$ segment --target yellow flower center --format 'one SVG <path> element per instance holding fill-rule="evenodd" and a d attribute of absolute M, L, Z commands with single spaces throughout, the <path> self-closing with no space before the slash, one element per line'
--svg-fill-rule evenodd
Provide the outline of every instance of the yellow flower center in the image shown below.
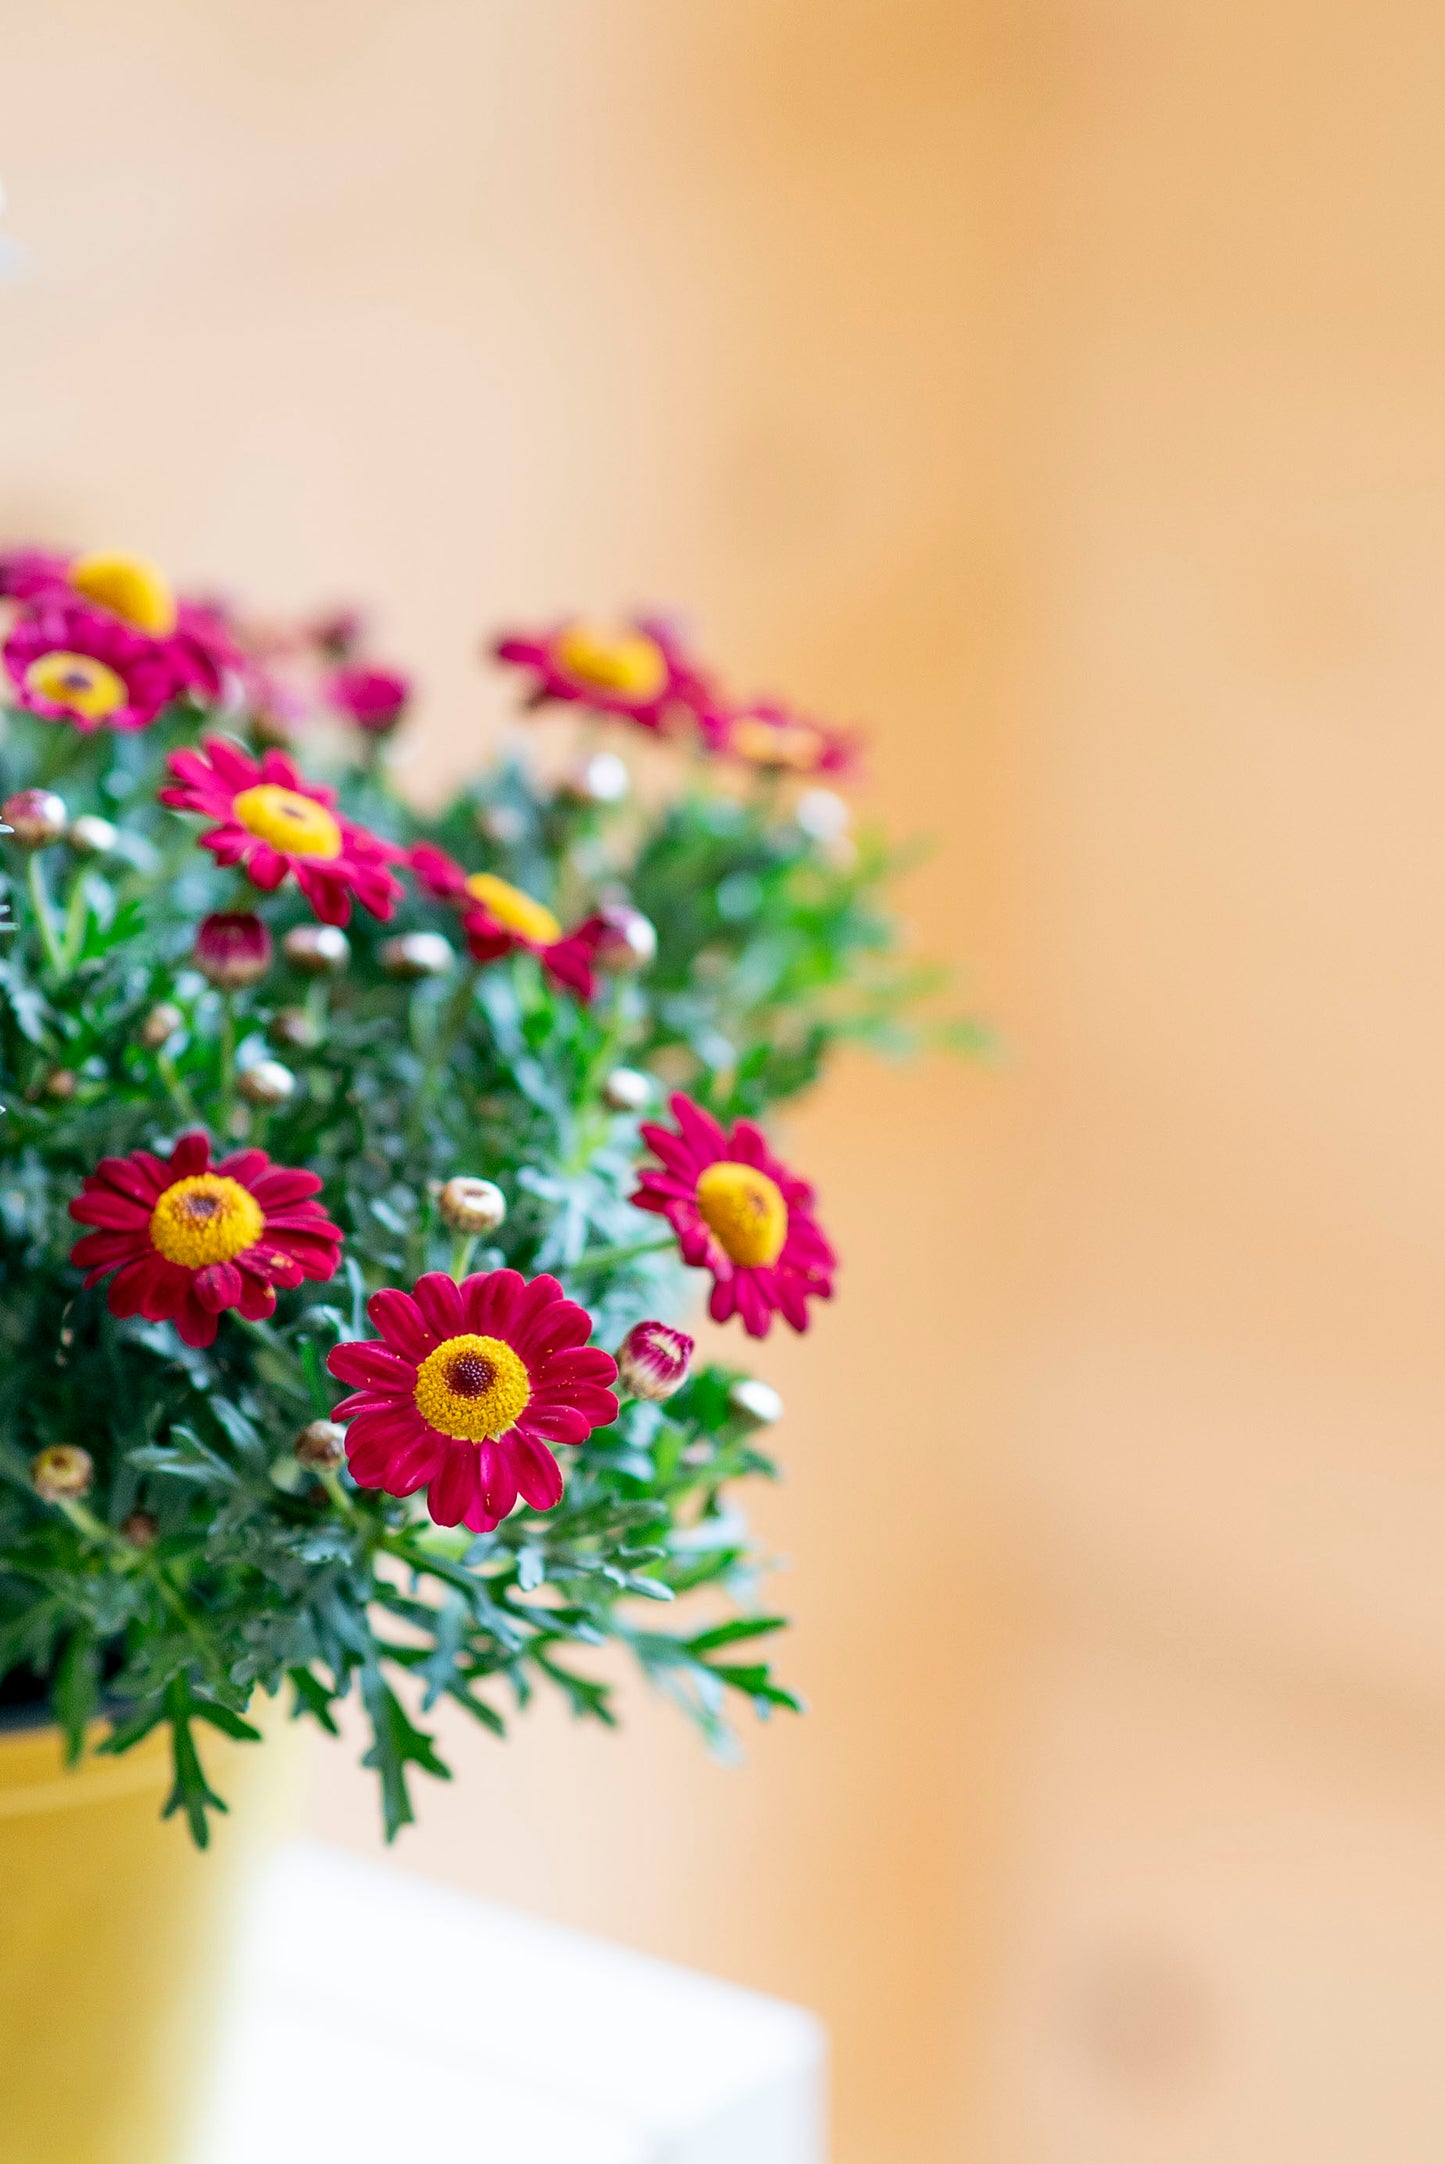
<path fill-rule="evenodd" d="M 581 621 L 561 633 L 555 643 L 555 655 L 567 673 L 587 686 L 641 700 L 652 698 L 664 688 L 668 674 L 666 659 L 656 640 L 638 631 L 616 631 Z"/>
<path fill-rule="evenodd" d="M 465 1334 L 444 1340 L 420 1365 L 413 1398 L 420 1413 L 433 1428 L 452 1438 L 478 1441 L 503 1435 L 523 1413 L 532 1394 L 525 1364 L 507 1343 L 489 1336 Z"/>
<path fill-rule="evenodd" d="M 808 771 L 815 767 L 821 754 L 822 744 L 819 733 L 803 723 L 781 723 L 755 717 L 746 717 L 734 723 L 731 733 L 731 748 L 740 756 L 756 764 Z"/>
<path fill-rule="evenodd" d="M 213 1172 L 182 1178 L 163 1192 L 152 1212 L 150 1227 L 151 1243 L 167 1260 L 194 1269 L 230 1259 L 256 1243 L 265 1231 L 264 1213 L 253 1195 L 237 1181 Z"/>
<path fill-rule="evenodd" d="M 80 559 L 69 572 L 69 583 L 74 591 L 155 637 L 167 637 L 176 628 L 177 610 L 173 593 L 162 572 L 142 558 L 124 554 L 96 554 Z"/>
<path fill-rule="evenodd" d="M 770 1177 L 748 1164 L 726 1160 L 706 1167 L 697 1181 L 697 1202 L 702 1216 L 734 1264 L 745 1267 L 768 1267 L 777 1261 L 787 1238 L 788 1208 L 781 1190 Z"/>
<path fill-rule="evenodd" d="M 128 692 L 124 680 L 108 665 L 90 656 L 58 649 L 39 657 L 26 669 L 25 686 L 36 695 L 90 719 L 101 719 L 126 703 Z"/>
<path fill-rule="evenodd" d="M 339 823 L 325 806 L 298 792 L 275 784 L 260 784 L 239 792 L 232 802 L 232 813 L 248 831 L 285 853 L 308 858 L 333 859 L 340 856 L 343 844 Z"/>
<path fill-rule="evenodd" d="M 479 872 L 466 880 L 467 891 L 506 929 L 539 946 L 550 946 L 563 938 L 563 926 L 550 909 L 513 885 L 492 874 Z"/>

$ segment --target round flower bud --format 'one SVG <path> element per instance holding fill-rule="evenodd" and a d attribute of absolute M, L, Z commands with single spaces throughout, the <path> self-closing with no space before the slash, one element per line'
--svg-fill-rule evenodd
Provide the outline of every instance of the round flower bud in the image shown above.
<path fill-rule="evenodd" d="M 53 792 L 38 788 L 29 788 L 13 793 L 0 806 L 0 818 L 11 830 L 15 839 L 21 846 L 32 849 L 41 849 L 61 840 L 67 831 L 68 815 L 63 799 Z"/>
<path fill-rule="evenodd" d="M 58 1066 L 49 1072 L 43 1085 L 46 1096 L 57 1102 L 68 1102 L 74 1098 L 78 1085 L 78 1078 L 73 1070 Z"/>
<path fill-rule="evenodd" d="M 344 1462 L 346 1430 L 342 1424 L 326 1419 L 315 1419 L 301 1429 L 295 1439 L 294 1450 L 297 1460 L 303 1465 L 317 1471 L 334 1471 Z"/>
<path fill-rule="evenodd" d="M 501 847 L 510 847 L 520 841 L 525 831 L 525 819 L 517 807 L 505 804 L 478 808 L 477 825 L 482 837 Z"/>
<path fill-rule="evenodd" d="M 270 967 L 273 956 L 272 936 L 258 916 L 249 911 L 228 911 L 209 914 L 199 925 L 193 948 L 193 963 L 212 985 L 224 989 L 238 989 L 256 982 Z"/>
<path fill-rule="evenodd" d="M 337 925 L 306 923 L 292 927 L 283 937 L 282 947 L 285 958 L 292 967 L 305 974 L 320 975 L 338 972 L 346 967 L 351 955 L 350 943 L 344 931 Z"/>
<path fill-rule="evenodd" d="M 620 1066 L 607 1076 L 602 1093 L 604 1101 L 609 1108 L 618 1112 L 634 1112 L 643 1110 L 652 1099 L 654 1093 L 651 1078 L 641 1071 Z"/>
<path fill-rule="evenodd" d="M 121 1535 L 137 1549 L 148 1549 L 154 1545 L 159 1535 L 159 1521 L 150 1511 L 138 1509 L 131 1512 L 122 1522 L 120 1529 Z"/>
<path fill-rule="evenodd" d="M 583 759 L 568 772 L 561 785 L 561 794 L 574 804 L 601 807 L 613 806 L 623 801 L 630 791 L 630 773 L 624 760 L 616 752 L 602 751 Z"/>
<path fill-rule="evenodd" d="M 403 718 L 411 693 L 410 679 L 396 671 L 364 666 L 347 666 L 334 671 L 327 685 L 327 696 L 332 707 L 362 729 L 377 736 L 389 733 Z"/>
<path fill-rule="evenodd" d="M 480 1177 L 454 1176 L 442 1186 L 437 1197 L 439 1213 L 449 1230 L 466 1235 L 490 1234 L 500 1227 L 506 1217 L 507 1205 L 503 1192 L 493 1183 Z"/>
<path fill-rule="evenodd" d="M 80 1501 L 90 1492 L 94 1481 L 94 1463 L 89 1453 L 79 1446 L 59 1444 L 42 1449 L 31 1461 L 31 1479 L 35 1492 L 46 1502 Z"/>
<path fill-rule="evenodd" d="M 648 918 L 629 903 L 607 903 L 598 912 L 604 928 L 595 951 L 598 965 L 611 972 L 629 972 L 645 968 L 655 959 L 658 944 L 656 930 Z"/>
<path fill-rule="evenodd" d="M 415 931 L 384 940 L 377 951 L 381 966 L 391 976 L 403 979 L 420 979 L 445 973 L 453 963 L 455 951 L 443 935 L 430 931 Z"/>
<path fill-rule="evenodd" d="M 634 1397 L 660 1402 L 671 1397 L 687 1379 L 696 1341 L 690 1336 L 659 1321 L 645 1319 L 630 1330 L 616 1354 L 620 1383 Z"/>
<path fill-rule="evenodd" d="M 108 820 L 95 814 L 82 814 L 70 822 L 66 837 L 71 848 L 81 855 L 102 856 L 113 850 L 117 837 L 117 828 Z"/>
<path fill-rule="evenodd" d="M 296 1092 L 296 1079 L 291 1070 L 276 1060 L 262 1059 L 244 1068 L 237 1078 L 237 1089 L 249 1102 L 260 1107 L 275 1107 L 286 1104 Z"/>
<path fill-rule="evenodd" d="M 768 1426 L 775 1424 L 783 1417 L 784 1407 L 782 1398 L 772 1386 L 757 1378 L 740 1378 L 732 1384 L 728 1395 L 730 1410 L 753 1426 Z"/>
<path fill-rule="evenodd" d="M 320 1040 L 321 1031 L 316 1020 L 304 1006 L 290 1006 L 277 1011 L 268 1026 L 269 1034 L 275 1042 L 289 1049 L 304 1051 L 315 1049 Z"/>
<path fill-rule="evenodd" d="M 851 822 L 851 811 L 845 800 L 834 792 L 823 788 L 811 788 L 804 792 L 797 802 L 794 815 L 797 824 L 810 838 L 822 843 L 835 842 L 847 833 Z"/>
<path fill-rule="evenodd" d="M 137 1033 L 141 1043 L 149 1049 L 159 1049 L 178 1031 L 184 1026 L 185 1017 L 180 1009 L 170 1002 L 161 1001 L 147 1013 Z"/>

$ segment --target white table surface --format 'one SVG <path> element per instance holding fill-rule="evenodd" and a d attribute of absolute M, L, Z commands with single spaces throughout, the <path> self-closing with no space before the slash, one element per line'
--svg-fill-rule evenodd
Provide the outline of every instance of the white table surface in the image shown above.
<path fill-rule="evenodd" d="M 315 1844 L 295 1844 L 275 1860 L 249 1913 L 231 2017 L 196 2164 L 475 2164 L 823 2164 L 825 2047 L 821 2025 L 804 2011 Z"/>

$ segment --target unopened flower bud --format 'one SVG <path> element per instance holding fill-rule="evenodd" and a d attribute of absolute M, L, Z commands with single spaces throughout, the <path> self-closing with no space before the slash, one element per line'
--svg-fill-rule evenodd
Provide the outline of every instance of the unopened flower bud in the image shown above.
<path fill-rule="evenodd" d="M 753 1426 L 769 1426 L 775 1424 L 783 1417 L 784 1407 L 782 1398 L 774 1388 L 760 1379 L 744 1377 L 734 1381 L 728 1393 L 730 1410 Z"/>
<path fill-rule="evenodd" d="M 159 1520 L 150 1512 L 143 1509 L 135 1509 L 123 1520 L 120 1527 L 121 1536 L 138 1549 L 148 1549 L 154 1545 L 159 1535 Z"/>
<path fill-rule="evenodd" d="M 638 1398 L 659 1402 L 670 1398 L 687 1379 L 696 1342 L 692 1337 L 659 1321 L 645 1320 L 631 1328 L 616 1355 L 620 1381 L 625 1391 Z"/>
<path fill-rule="evenodd" d="M 834 842 L 847 834 L 851 821 L 851 811 L 845 800 L 833 791 L 822 788 L 810 788 L 801 795 L 795 808 L 794 817 L 799 828 L 811 838 L 822 843 Z"/>
<path fill-rule="evenodd" d="M 47 1074 L 43 1086 L 46 1096 L 57 1102 L 68 1102 L 74 1098 L 79 1083 L 75 1071 L 64 1067 L 56 1067 Z"/>
<path fill-rule="evenodd" d="M 326 689 L 330 705 L 364 731 L 378 735 L 388 734 L 402 720 L 411 692 L 410 680 L 397 671 L 356 665 L 337 669 L 329 678 Z"/>
<path fill-rule="evenodd" d="M 447 1227 L 457 1233 L 468 1235 L 486 1234 L 497 1230 L 505 1219 L 507 1208 L 506 1200 L 500 1188 L 493 1183 L 480 1177 L 454 1176 L 443 1185 L 437 1196 L 438 1211 Z"/>
<path fill-rule="evenodd" d="M 185 1017 L 180 1009 L 170 1002 L 161 1001 L 152 1007 L 143 1020 L 137 1033 L 141 1043 L 149 1049 L 160 1049 L 178 1031 L 184 1026 Z"/>
<path fill-rule="evenodd" d="M 71 848 L 81 855 L 102 856 L 114 849 L 117 838 L 117 828 L 108 820 L 96 814 L 82 814 L 70 822 L 66 838 Z"/>
<path fill-rule="evenodd" d="M 209 914 L 199 925 L 193 949 L 194 964 L 210 983 L 222 989 L 238 989 L 254 983 L 269 969 L 273 956 L 271 935 L 259 917 L 249 911 L 229 911 Z"/>
<path fill-rule="evenodd" d="M 445 973 L 454 962 L 454 949 L 442 934 L 430 931 L 415 931 L 384 940 L 377 951 L 380 964 L 389 975 L 404 979 L 420 979 Z"/>
<path fill-rule="evenodd" d="M 53 792 L 38 788 L 29 788 L 13 793 L 0 806 L 0 816 L 20 845 L 30 849 L 41 849 L 63 839 L 68 825 L 68 814 L 63 799 Z"/>
<path fill-rule="evenodd" d="M 80 1501 L 90 1492 L 94 1481 L 94 1462 L 89 1453 L 79 1446 L 59 1444 L 42 1449 L 31 1461 L 31 1481 L 36 1493 L 46 1502 Z"/>
<path fill-rule="evenodd" d="M 290 1069 L 277 1060 L 262 1059 L 243 1068 L 237 1079 L 237 1089 L 247 1101 L 260 1107 L 275 1107 L 286 1104 L 296 1092 L 296 1078 Z"/>
<path fill-rule="evenodd" d="M 644 1109 L 652 1099 L 654 1092 L 650 1077 L 641 1071 L 626 1067 L 618 1067 L 607 1076 L 602 1093 L 604 1101 L 610 1109 L 620 1112 L 636 1112 Z"/>
<path fill-rule="evenodd" d="M 655 959 L 658 944 L 656 931 L 650 920 L 639 910 L 627 903 L 607 903 L 598 912 L 603 928 L 595 953 L 599 966 L 611 972 L 629 972 L 645 968 Z"/>
<path fill-rule="evenodd" d="M 304 1006 L 290 1006 L 277 1011 L 269 1025 L 269 1033 L 275 1042 L 289 1049 L 305 1051 L 314 1049 L 320 1041 L 321 1032 L 317 1021 Z"/>
<path fill-rule="evenodd" d="M 296 1437 L 294 1445 L 295 1456 L 302 1465 L 317 1471 L 333 1471 L 344 1462 L 346 1430 L 342 1424 L 326 1419 L 315 1419 L 302 1428 Z"/>
<path fill-rule="evenodd" d="M 510 847 L 520 841 L 525 831 L 526 822 L 520 810 L 513 805 L 499 804 L 479 808 L 477 815 L 477 827 L 483 838 L 501 847 Z"/>
<path fill-rule="evenodd" d="M 574 804 L 604 807 L 616 805 L 625 799 L 630 789 L 630 773 L 624 760 L 615 752 L 601 751 L 581 760 L 567 773 L 561 785 L 561 794 Z"/>
<path fill-rule="evenodd" d="M 285 958 L 292 967 L 308 975 L 322 975 L 338 972 L 346 967 L 351 955 L 350 941 L 339 926 L 315 923 L 294 925 L 283 937 L 282 947 Z"/>

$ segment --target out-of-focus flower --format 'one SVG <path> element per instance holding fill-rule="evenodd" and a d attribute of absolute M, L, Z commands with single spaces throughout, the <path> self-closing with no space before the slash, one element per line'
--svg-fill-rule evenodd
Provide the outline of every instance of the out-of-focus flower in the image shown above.
<path fill-rule="evenodd" d="M 36 1493 L 45 1501 L 54 1503 L 81 1501 L 90 1491 L 94 1482 L 94 1462 L 89 1452 L 79 1446 L 59 1444 L 42 1449 L 31 1461 L 31 1482 Z"/>
<path fill-rule="evenodd" d="M 268 1026 L 268 1032 L 275 1042 L 289 1049 L 307 1051 L 315 1049 L 321 1041 L 321 1028 L 316 1018 L 302 1005 L 280 1008 L 273 1016 Z"/>
<path fill-rule="evenodd" d="M 631 785 L 629 770 L 625 761 L 615 752 L 599 751 L 579 761 L 565 775 L 561 784 L 561 794 L 572 803 L 602 808 L 624 802 Z"/>
<path fill-rule="evenodd" d="M 659 1402 L 671 1398 L 687 1379 L 696 1342 L 690 1335 L 656 1320 L 645 1320 L 635 1325 L 624 1339 L 617 1356 L 619 1379 L 623 1389 L 638 1398 Z"/>
<path fill-rule="evenodd" d="M 160 1049 L 184 1026 L 185 1018 L 181 1010 L 171 1002 L 158 1002 L 146 1015 L 137 1033 L 141 1043 L 149 1049 Z"/>
<path fill-rule="evenodd" d="M 447 1228 L 462 1235 L 483 1235 L 497 1230 L 505 1220 L 507 1212 L 506 1200 L 501 1188 L 484 1178 L 469 1176 L 454 1176 L 443 1185 L 437 1195 L 438 1211 Z"/>
<path fill-rule="evenodd" d="M 294 1454 L 301 1464 L 315 1471 L 334 1471 L 345 1461 L 346 1430 L 342 1424 L 328 1419 L 318 1419 L 310 1422 L 299 1431 L 294 1444 Z"/>
<path fill-rule="evenodd" d="M 119 1529 L 122 1537 L 137 1549 L 147 1550 L 155 1545 L 160 1533 L 159 1521 L 153 1513 L 144 1509 L 136 1509 L 128 1514 L 121 1524 Z"/>
<path fill-rule="evenodd" d="M 165 707 L 191 693 L 205 690 L 199 672 L 183 641 L 156 637 L 116 614 L 81 600 L 43 597 L 21 611 L 4 642 L 4 660 L 20 705 L 47 720 L 67 722 L 86 734 L 103 725 L 122 733 L 147 727 Z"/>
<path fill-rule="evenodd" d="M 68 825 L 68 811 L 63 799 L 54 792 L 38 788 L 29 788 L 13 793 L 0 806 L 0 819 L 20 846 L 32 849 L 42 849 L 64 839 Z"/>
<path fill-rule="evenodd" d="M 313 621 L 308 630 L 309 641 L 329 660 L 336 663 L 348 663 L 359 650 L 366 636 L 367 620 L 364 612 L 353 606 L 343 606 L 325 613 Z"/>
<path fill-rule="evenodd" d="M 597 713 L 620 716 L 652 731 L 664 731 L 674 719 L 699 708 L 707 699 L 709 687 L 672 626 L 655 617 L 639 617 L 621 625 L 610 626 L 575 617 L 539 633 L 511 633 L 497 641 L 496 657 L 530 671 L 529 705 L 553 701 L 580 704 Z"/>
<path fill-rule="evenodd" d="M 842 776 L 855 773 L 861 759 L 861 738 L 814 720 L 779 702 L 759 701 L 743 707 L 713 706 L 700 710 L 698 720 L 704 743 L 716 754 L 731 757 L 755 768 L 780 774 L 813 775 L 826 773 Z"/>
<path fill-rule="evenodd" d="M 73 1069 L 58 1065 L 47 1073 L 43 1086 L 45 1095 L 54 1102 L 67 1103 L 76 1097 L 78 1086 L 78 1076 Z"/>
<path fill-rule="evenodd" d="M 334 1418 L 348 1423 L 347 1454 L 356 1483 L 404 1497 L 426 1486 L 430 1516 L 441 1525 L 464 1524 L 479 1534 L 496 1528 L 521 1497 L 539 1512 L 556 1506 L 564 1485 L 552 1446 L 582 1444 L 593 1429 L 617 1418 L 616 1363 L 609 1354 L 588 1346 L 592 1318 L 549 1275 L 526 1281 L 513 1270 L 468 1276 L 460 1285 L 439 1272 L 421 1276 L 410 1295 L 390 1287 L 372 1295 L 366 1312 L 382 1340 L 344 1343 L 327 1356 L 331 1372 L 354 1389 L 334 1410 Z"/>
<path fill-rule="evenodd" d="M 661 1162 L 661 1169 L 643 1168 L 634 1206 L 665 1216 L 674 1229 L 684 1261 L 713 1273 L 710 1314 L 719 1323 L 739 1314 L 749 1335 L 766 1337 L 776 1311 L 798 1332 L 808 1328 L 808 1299 L 831 1297 L 836 1257 L 813 1216 L 813 1190 L 772 1155 L 758 1127 L 740 1119 L 728 1134 L 708 1112 L 680 1092 L 669 1099 L 677 1130 L 654 1124 L 643 1125 L 642 1136 Z"/>
<path fill-rule="evenodd" d="M 326 681 L 326 697 L 331 707 L 366 732 L 379 735 L 389 733 L 402 719 L 411 694 L 411 682 L 405 675 L 392 670 L 366 666 L 354 666 L 335 670 Z"/>
<path fill-rule="evenodd" d="M 313 1199 L 323 1183 L 313 1172 L 274 1165 L 261 1149 L 244 1149 L 212 1166 L 206 1135 L 196 1132 L 182 1137 L 166 1161 L 144 1150 L 102 1160 L 69 1207 L 72 1218 L 94 1228 L 77 1242 L 70 1259 L 86 1271 L 87 1289 L 114 1273 L 107 1295 L 111 1312 L 121 1318 L 142 1314 L 148 1321 L 174 1321 L 183 1341 L 198 1348 L 214 1342 L 219 1313 L 233 1307 L 250 1320 L 263 1320 L 275 1310 L 276 1289 L 333 1277 L 339 1261 L 342 1234 Z"/>
<path fill-rule="evenodd" d="M 536 954 L 551 978 L 587 1002 L 595 993 L 593 961 L 604 932 L 602 918 L 593 916 L 567 933 L 552 910 L 517 887 L 491 873 L 471 873 L 433 844 L 420 844 L 411 851 L 410 864 L 418 883 L 430 894 L 458 909 L 472 958 L 485 964 L 519 948 Z"/>
<path fill-rule="evenodd" d="M 192 952 L 195 965 L 211 984 L 226 990 L 241 989 L 259 980 L 271 966 L 274 950 L 269 930 L 258 916 L 245 910 L 210 913 L 198 926 Z"/>
<path fill-rule="evenodd" d="M 96 814 L 82 814 L 70 822 L 66 836 L 69 845 L 79 854 L 90 856 L 104 856 L 114 848 L 117 838 L 117 830 L 113 823 Z"/>
<path fill-rule="evenodd" d="M 199 839 L 223 866 L 240 865 L 254 885 L 269 893 L 292 875 L 316 914 L 325 923 L 343 925 L 349 921 L 352 895 L 377 918 L 389 919 L 403 890 L 388 866 L 400 852 L 333 811 L 334 792 L 302 780 L 292 762 L 277 750 L 266 751 L 259 763 L 225 738 L 209 738 L 201 750 L 182 749 L 167 760 L 176 783 L 157 792 L 162 803 L 218 822 Z"/>

